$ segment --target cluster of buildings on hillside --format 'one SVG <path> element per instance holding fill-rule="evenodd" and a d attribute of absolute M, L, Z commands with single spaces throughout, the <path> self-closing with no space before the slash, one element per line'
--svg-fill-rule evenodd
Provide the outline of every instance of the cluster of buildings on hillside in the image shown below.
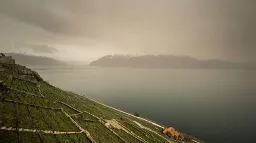
<path fill-rule="evenodd" d="M 10 56 L 6 56 L 5 54 L 1 53 L 0 54 L 0 71 L 4 71 L 4 69 L 2 65 L 11 65 L 15 64 L 15 60 Z"/>

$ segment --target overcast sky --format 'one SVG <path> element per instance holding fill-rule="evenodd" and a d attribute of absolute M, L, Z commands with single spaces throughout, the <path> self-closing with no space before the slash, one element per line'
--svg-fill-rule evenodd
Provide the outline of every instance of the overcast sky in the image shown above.
<path fill-rule="evenodd" d="M 20 52 L 29 54 L 44 55 L 53 57 L 61 60 L 84 61 L 89 61 L 94 60 L 106 54 L 159 54 L 188 55 L 202 59 L 207 59 L 211 58 L 233 61 L 252 62 L 256 62 L 256 0 L 0 0 L 0 49 L 4 52 Z"/>

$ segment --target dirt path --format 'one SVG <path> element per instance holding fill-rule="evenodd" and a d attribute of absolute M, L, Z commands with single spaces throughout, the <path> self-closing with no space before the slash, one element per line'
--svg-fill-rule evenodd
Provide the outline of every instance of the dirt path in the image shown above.
<path fill-rule="evenodd" d="M 17 131 L 17 130 L 21 132 L 32 132 L 36 133 L 37 132 L 41 132 L 47 134 L 79 134 L 84 132 L 84 130 L 78 132 L 70 131 L 71 132 L 59 131 L 46 130 L 32 129 L 20 128 L 6 127 L 1 127 L 0 130 L 13 131 Z"/>

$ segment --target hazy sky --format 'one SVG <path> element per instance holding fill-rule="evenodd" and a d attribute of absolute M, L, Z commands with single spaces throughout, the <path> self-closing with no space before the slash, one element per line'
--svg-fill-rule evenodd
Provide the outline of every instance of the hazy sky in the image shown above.
<path fill-rule="evenodd" d="M 21 52 L 31 54 L 51 56 L 63 60 L 72 60 L 90 61 L 106 54 L 158 54 L 189 55 L 194 57 L 203 59 L 214 58 L 235 61 L 256 62 L 256 0 L 0 0 L 0 49 L 4 52 Z"/>

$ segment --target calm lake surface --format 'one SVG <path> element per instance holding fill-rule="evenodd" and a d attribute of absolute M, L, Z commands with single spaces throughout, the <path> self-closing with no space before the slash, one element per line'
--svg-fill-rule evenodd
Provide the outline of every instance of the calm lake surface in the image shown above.
<path fill-rule="evenodd" d="M 256 143 L 256 71 L 248 70 L 192 70 L 158 69 L 140 69 L 118 68 L 73 67 L 52 67 L 50 68 L 33 68 L 48 82 L 63 89 L 86 95 L 91 98 L 109 105 L 131 113 L 138 112 L 141 116 L 155 121 L 160 124 L 173 126 L 182 131 L 198 137 L 209 143 Z"/>

